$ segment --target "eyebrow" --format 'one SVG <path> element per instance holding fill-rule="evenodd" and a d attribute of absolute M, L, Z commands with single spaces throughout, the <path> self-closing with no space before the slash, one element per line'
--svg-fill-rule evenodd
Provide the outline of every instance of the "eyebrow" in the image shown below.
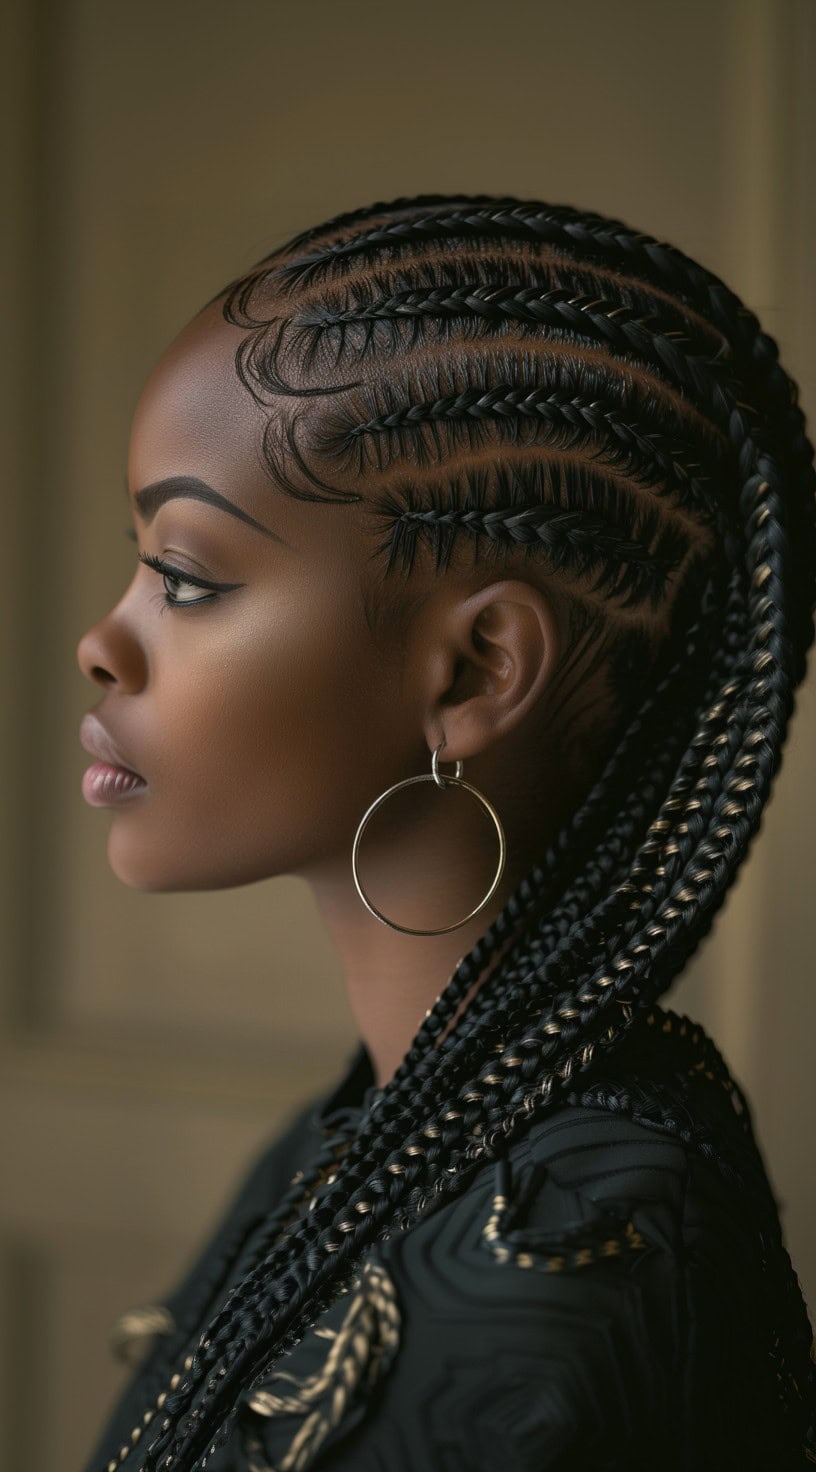
<path fill-rule="evenodd" d="M 259 522 L 204 481 L 192 476 L 174 476 L 157 481 L 134 493 L 135 508 L 145 525 L 149 525 L 162 505 L 171 500 L 183 498 L 199 500 L 233 516 L 265 535 L 285 545 L 285 539 Z M 128 484 L 125 477 L 125 493 L 129 500 Z"/>

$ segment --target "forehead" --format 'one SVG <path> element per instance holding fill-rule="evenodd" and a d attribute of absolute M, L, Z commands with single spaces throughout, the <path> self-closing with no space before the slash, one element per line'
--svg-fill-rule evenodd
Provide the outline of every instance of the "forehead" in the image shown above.
<path fill-rule="evenodd" d="M 270 410 L 257 404 L 238 377 L 235 366 L 235 353 L 246 333 L 223 320 L 219 301 L 199 312 L 168 347 L 147 378 L 133 414 L 127 473 L 132 490 L 165 476 L 181 474 L 218 475 L 265 483 L 267 498 L 271 490 L 260 459 L 261 438 Z"/>

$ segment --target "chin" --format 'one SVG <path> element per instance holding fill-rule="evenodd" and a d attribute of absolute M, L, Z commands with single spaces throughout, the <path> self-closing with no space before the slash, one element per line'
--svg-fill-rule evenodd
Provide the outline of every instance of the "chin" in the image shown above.
<path fill-rule="evenodd" d="M 211 875 L 197 875 L 182 853 L 169 853 L 166 846 L 134 842 L 134 836 L 123 831 L 115 823 L 110 830 L 107 854 L 109 866 L 118 880 L 126 886 L 143 892 L 166 893 L 218 887 L 218 881 Z"/>
<path fill-rule="evenodd" d="M 229 889 L 250 884 L 271 876 L 268 865 L 248 866 L 237 859 L 231 866 L 220 851 L 217 835 L 203 843 L 191 842 L 187 851 L 179 850 L 169 851 L 166 843 L 145 844 L 134 840 L 134 835 L 115 824 L 110 829 L 107 854 L 109 866 L 118 880 L 130 888 L 149 893 L 197 892 Z M 196 864 L 196 851 L 201 846 L 218 856 L 218 867 Z"/>

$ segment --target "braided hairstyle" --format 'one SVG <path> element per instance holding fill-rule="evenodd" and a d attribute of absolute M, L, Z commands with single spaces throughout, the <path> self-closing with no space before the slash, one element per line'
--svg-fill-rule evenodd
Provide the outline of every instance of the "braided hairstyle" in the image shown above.
<path fill-rule="evenodd" d="M 616 701 L 601 760 L 571 817 L 449 980 L 373 1110 L 329 1144 L 254 1236 L 245 1270 L 187 1355 L 177 1338 L 157 1366 L 162 1391 L 140 1437 L 109 1462 L 193 1472 L 224 1442 L 243 1397 L 348 1285 L 364 1250 L 464 1188 L 477 1167 L 501 1159 L 511 1141 L 622 1045 L 707 934 L 760 824 L 814 633 L 816 598 L 816 474 L 796 390 L 756 317 L 723 282 L 677 249 L 598 213 L 505 197 L 430 195 L 371 205 L 298 235 L 220 293 L 226 320 L 245 328 L 235 365 L 248 390 L 270 410 L 262 449 L 276 484 L 300 499 L 358 503 L 379 537 L 372 563 L 384 564 L 370 610 L 374 620 L 404 606 L 411 567 L 430 549 L 441 572 L 461 549 L 524 561 L 567 610 L 573 638 L 593 650 Z M 783 1266 L 775 1297 L 799 1394 L 810 1413 L 816 1400 L 807 1311 L 771 1211 L 764 1228 Z M 728 1073 L 711 1045 L 707 1067 Z M 790 1436 L 802 1447 L 801 1414 Z"/>

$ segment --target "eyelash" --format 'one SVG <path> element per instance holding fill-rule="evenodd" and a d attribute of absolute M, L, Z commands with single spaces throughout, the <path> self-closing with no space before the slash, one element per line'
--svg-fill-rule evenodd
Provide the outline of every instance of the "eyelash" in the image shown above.
<path fill-rule="evenodd" d="M 159 596 L 160 614 L 169 608 L 177 609 L 197 606 L 214 600 L 223 587 L 205 580 L 200 580 L 182 572 L 150 553 L 140 552 L 138 556 L 139 561 L 150 567 L 161 575 L 174 581 L 189 586 L 214 590 L 207 597 L 191 600 L 179 600 L 166 593 Z"/>

